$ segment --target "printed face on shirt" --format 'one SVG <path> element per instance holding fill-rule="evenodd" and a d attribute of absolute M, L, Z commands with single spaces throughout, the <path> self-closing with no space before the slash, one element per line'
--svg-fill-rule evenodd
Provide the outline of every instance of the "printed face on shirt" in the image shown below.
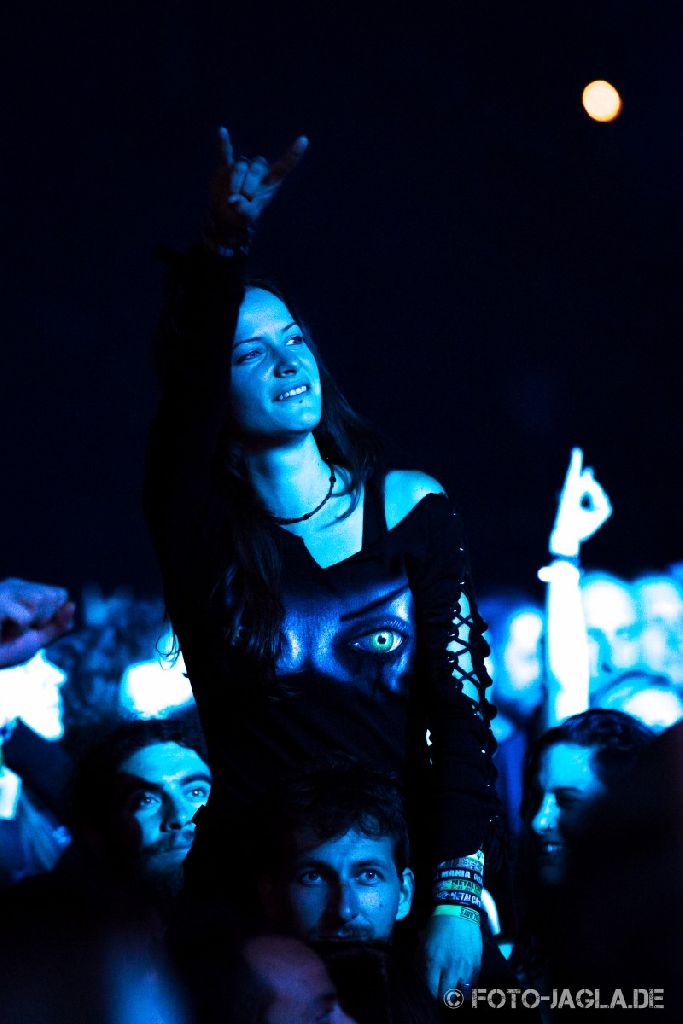
<path fill-rule="evenodd" d="M 414 885 L 412 870 L 406 868 L 399 874 L 394 857 L 393 842 L 389 836 L 370 836 L 354 829 L 311 847 L 303 836 L 298 837 L 297 850 L 288 864 L 273 896 L 274 905 L 279 906 L 284 925 L 295 934 L 309 941 L 330 940 L 346 940 L 365 941 L 390 938 L 396 920 L 406 917 L 410 909 Z"/>
<path fill-rule="evenodd" d="M 197 810 L 206 803 L 210 792 L 211 780 L 208 767 L 197 752 L 173 742 L 151 743 L 137 750 L 120 764 L 118 771 L 121 792 L 119 818 L 130 855 L 138 862 L 143 874 L 152 875 L 169 873 L 180 877 L 183 862 L 194 840 L 195 826 L 192 819 Z"/>
<path fill-rule="evenodd" d="M 335 682 L 351 684 L 373 694 L 379 692 L 392 693 L 403 692 L 402 681 L 411 667 L 415 646 L 414 602 L 406 580 L 394 578 L 345 591 L 317 589 L 309 600 L 305 594 L 285 595 L 285 647 L 278 662 L 278 673 L 284 676 L 310 671 L 332 678 Z"/>
<path fill-rule="evenodd" d="M 235 424 L 243 440 L 260 444 L 309 432 L 319 424 L 321 413 L 321 384 L 316 360 L 305 340 L 301 329 L 284 303 L 277 296 L 263 289 L 248 288 L 241 306 L 233 342 L 230 387 L 231 408 Z"/>
<path fill-rule="evenodd" d="M 530 826 L 536 840 L 540 881 L 547 885 L 561 884 L 566 877 L 568 850 L 579 828 L 587 807 L 606 791 L 592 764 L 596 748 L 561 742 L 546 749 L 541 756 L 536 782 L 537 790 L 536 810 Z"/>

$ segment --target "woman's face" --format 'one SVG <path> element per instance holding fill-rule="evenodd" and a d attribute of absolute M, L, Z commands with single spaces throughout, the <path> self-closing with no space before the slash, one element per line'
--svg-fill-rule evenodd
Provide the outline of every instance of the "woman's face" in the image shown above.
<path fill-rule="evenodd" d="M 263 441 L 289 438 L 313 430 L 321 421 L 321 383 L 316 360 L 304 339 L 302 331 L 283 302 L 275 295 L 263 289 L 249 288 L 240 309 L 233 345 L 230 392 L 233 419 L 243 438 Z"/>

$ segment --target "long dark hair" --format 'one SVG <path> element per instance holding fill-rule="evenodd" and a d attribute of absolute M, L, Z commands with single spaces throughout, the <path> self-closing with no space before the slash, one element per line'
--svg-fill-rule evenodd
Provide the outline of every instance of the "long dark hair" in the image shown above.
<path fill-rule="evenodd" d="M 272 522 L 248 478 L 243 454 L 233 422 L 228 418 L 219 445 L 220 511 L 218 517 L 223 544 L 221 577 L 216 584 L 213 597 L 220 600 L 226 639 L 266 666 L 271 678 L 281 645 L 284 611 L 281 599 L 281 561 Z M 283 302 L 302 331 L 305 341 L 315 356 L 321 380 L 322 406 L 321 420 L 313 434 L 322 457 L 326 462 L 343 470 L 346 478 L 343 492 L 352 496 L 345 518 L 357 507 L 362 487 L 378 463 L 381 447 L 378 435 L 366 420 L 353 410 L 324 363 L 307 327 L 282 289 L 266 279 L 248 279 L 246 287 L 269 291 Z"/>

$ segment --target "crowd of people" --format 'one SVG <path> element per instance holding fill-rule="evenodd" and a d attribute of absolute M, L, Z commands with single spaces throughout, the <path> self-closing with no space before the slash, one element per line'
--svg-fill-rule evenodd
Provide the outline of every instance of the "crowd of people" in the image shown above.
<path fill-rule="evenodd" d="M 300 137 L 277 163 L 235 157 L 228 133 L 220 130 L 221 156 L 201 240 L 185 254 L 168 254 L 165 303 L 156 338 L 161 397 L 149 437 L 144 512 L 162 573 L 163 593 L 140 598 L 125 587 L 106 595 L 93 583 L 72 599 L 62 588 L 16 577 L 0 581 L 0 867 L 2 1020 L 178 1023 L 439 1022 L 454 1011 L 497 1009 L 485 993 L 525 992 L 516 1009 L 545 1021 L 582 991 L 645 992 L 649 1008 L 681 1008 L 675 980 L 680 959 L 681 739 L 683 724 L 683 573 L 676 563 L 626 578 L 581 564 L 582 545 L 610 518 L 610 500 L 574 448 L 550 532 L 548 565 L 531 568 L 519 589 L 476 592 L 459 518 L 439 482 L 421 472 L 387 468 L 373 430 L 348 406 L 287 296 L 273 284 L 244 276 L 256 222 L 308 147 Z"/>

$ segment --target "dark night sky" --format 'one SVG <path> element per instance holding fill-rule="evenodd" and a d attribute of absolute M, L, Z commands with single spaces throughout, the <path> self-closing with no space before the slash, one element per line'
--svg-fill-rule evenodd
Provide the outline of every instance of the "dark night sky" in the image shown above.
<path fill-rule="evenodd" d="M 631 2 L 393 4 L 390 19 L 375 4 L 167 2 L 79 6 L 23 3 L 3 12 L 3 248 L 6 260 L 2 360 L 3 573 L 80 587 L 87 581 L 154 592 L 159 580 L 140 509 L 145 433 L 156 400 L 149 345 L 160 303 L 159 242 L 182 248 L 196 237 L 213 160 L 215 128 L 225 122 L 243 151 L 274 156 L 300 132 L 311 136 L 310 151 L 263 221 L 252 268 L 280 280 L 293 292 L 350 399 L 381 428 L 395 465 L 425 469 L 441 479 L 464 516 L 478 590 L 514 584 L 534 589 L 571 445 L 580 444 L 614 502 L 614 516 L 584 551 L 585 562 L 626 574 L 680 560 L 681 295 L 682 29 L 679 0 Z M 624 114 L 613 125 L 594 124 L 580 108 L 580 91 L 591 78 L 611 79 L 624 96 Z"/>

